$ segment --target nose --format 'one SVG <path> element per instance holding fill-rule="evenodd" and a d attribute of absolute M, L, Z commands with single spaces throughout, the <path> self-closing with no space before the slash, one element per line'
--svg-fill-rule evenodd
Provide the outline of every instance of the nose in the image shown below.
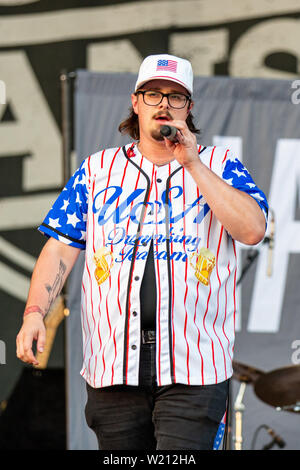
<path fill-rule="evenodd" d="M 166 96 L 164 96 L 160 104 L 161 107 L 165 109 L 165 108 L 169 108 L 169 106 L 168 97 Z"/>

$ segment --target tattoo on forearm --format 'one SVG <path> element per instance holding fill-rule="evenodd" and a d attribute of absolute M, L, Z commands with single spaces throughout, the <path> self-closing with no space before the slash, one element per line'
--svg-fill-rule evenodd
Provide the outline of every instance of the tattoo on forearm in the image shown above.
<path fill-rule="evenodd" d="M 46 289 L 47 290 L 49 295 L 48 300 L 48 304 L 46 310 L 46 312 L 48 312 L 52 304 L 55 300 L 59 294 L 63 286 L 64 279 L 64 275 L 66 271 L 66 265 L 62 262 L 64 261 L 60 260 L 59 269 L 54 282 L 52 286 L 48 284 L 45 285 Z"/>

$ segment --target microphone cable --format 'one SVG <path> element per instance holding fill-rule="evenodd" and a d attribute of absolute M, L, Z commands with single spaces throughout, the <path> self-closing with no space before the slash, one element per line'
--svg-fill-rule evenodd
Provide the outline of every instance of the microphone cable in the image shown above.
<path fill-rule="evenodd" d="M 254 449 L 259 432 L 263 429 L 265 429 L 272 437 L 272 441 L 268 444 L 264 446 L 261 450 L 268 450 L 274 446 L 276 444 L 281 448 L 285 447 L 286 444 L 281 437 L 276 434 L 275 434 L 274 430 L 267 425 L 263 424 L 258 427 L 254 433 L 254 435 L 251 444 L 251 450 L 256 450 Z"/>

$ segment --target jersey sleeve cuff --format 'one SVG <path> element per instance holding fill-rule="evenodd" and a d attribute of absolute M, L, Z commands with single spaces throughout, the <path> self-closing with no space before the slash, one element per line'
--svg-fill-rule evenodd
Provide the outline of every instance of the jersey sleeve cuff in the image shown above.
<path fill-rule="evenodd" d="M 48 237 L 52 237 L 59 241 L 60 241 L 70 246 L 81 249 L 81 250 L 85 250 L 86 246 L 86 244 L 85 240 L 77 240 L 59 231 L 44 223 L 42 223 L 38 228 L 39 231 L 43 234 Z"/>

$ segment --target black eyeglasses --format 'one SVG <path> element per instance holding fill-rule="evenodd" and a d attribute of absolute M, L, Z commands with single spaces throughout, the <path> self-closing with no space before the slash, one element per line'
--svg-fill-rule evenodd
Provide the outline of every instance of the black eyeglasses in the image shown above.
<path fill-rule="evenodd" d="M 184 108 L 187 102 L 191 100 L 190 96 L 179 93 L 169 93 L 165 94 L 161 92 L 157 91 L 149 90 L 140 90 L 135 93 L 138 94 L 142 94 L 144 103 L 150 106 L 155 106 L 159 105 L 162 101 L 164 97 L 167 97 L 168 102 L 169 106 L 176 109 L 180 109 Z"/>

